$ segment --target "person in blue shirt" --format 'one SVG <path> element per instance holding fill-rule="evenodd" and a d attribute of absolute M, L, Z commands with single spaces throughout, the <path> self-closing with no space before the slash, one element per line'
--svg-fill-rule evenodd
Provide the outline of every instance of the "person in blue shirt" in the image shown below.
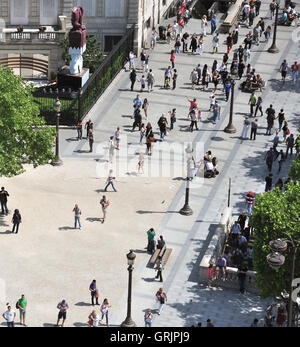
<path fill-rule="evenodd" d="M 226 101 L 228 101 L 231 89 L 231 87 L 232 85 L 230 80 L 228 78 L 225 82 L 224 86 L 226 97 Z"/>
<path fill-rule="evenodd" d="M 216 15 L 213 15 L 211 19 L 211 35 L 213 35 L 216 29 L 217 24 Z"/>

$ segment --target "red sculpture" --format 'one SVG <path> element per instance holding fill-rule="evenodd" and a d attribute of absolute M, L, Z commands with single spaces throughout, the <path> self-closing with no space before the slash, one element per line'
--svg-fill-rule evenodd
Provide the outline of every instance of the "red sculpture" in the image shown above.
<path fill-rule="evenodd" d="M 86 44 L 86 29 L 84 25 L 83 24 L 84 8 L 81 6 L 77 6 L 72 9 L 72 13 L 71 20 L 73 28 L 70 30 L 69 35 L 69 43 L 71 48 L 81 48 L 85 46 Z"/>

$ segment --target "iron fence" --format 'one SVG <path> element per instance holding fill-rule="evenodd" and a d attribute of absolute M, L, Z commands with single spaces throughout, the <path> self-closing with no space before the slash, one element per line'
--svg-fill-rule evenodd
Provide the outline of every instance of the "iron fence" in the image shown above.
<path fill-rule="evenodd" d="M 123 67 L 128 59 L 129 53 L 133 48 L 134 42 L 134 25 L 132 25 L 120 41 L 116 44 L 112 50 L 82 88 L 77 91 L 73 91 L 70 89 L 57 89 L 57 86 L 47 87 L 36 89 L 33 94 L 34 100 L 38 105 L 40 110 L 40 115 L 46 119 L 47 124 L 55 124 L 55 114 L 53 109 L 53 105 L 57 96 L 58 96 L 61 101 L 61 111 L 60 124 L 67 125 L 75 125 L 79 120 L 81 121 L 91 109 L 113 80 Z"/>

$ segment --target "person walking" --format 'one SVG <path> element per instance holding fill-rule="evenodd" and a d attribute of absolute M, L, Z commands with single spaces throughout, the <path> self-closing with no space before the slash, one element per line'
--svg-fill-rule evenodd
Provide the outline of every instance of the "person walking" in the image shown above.
<path fill-rule="evenodd" d="M 138 174 L 142 173 L 141 172 L 141 170 L 144 175 L 144 153 L 142 152 L 139 153 L 138 169 Z"/>
<path fill-rule="evenodd" d="M 255 120 L 251 122 L 251 129 L 250 140 L 253 140 L 251 139 L 255 140 L 256 138 L 257 131 L 258 127 L 258 121 L 256 118 Z"/>
<path fill-rule="evenodd" d="M 94 129 L 94 125 L 91 119 L 89 119 L 89 121 L 85 123 L 85 128 L 87 132 L 86 135 L 86 140 L 90 139 L 89 138 L 90 129 L 92 132 Z"/>
<path fill-rule="evenodd" d="M 176 88 L 177 81 L 178 77 L 178 74 L 177 69 L 174 69 L 172 77 L 173 83 L 172 90 L 175 90 Z"/>
<path fill-rule="evenodd" d="M 275 111 L 272 104 L 271 104 L 269 108 L 266 110 L 267 118 L 267 126 L 266 135 L 271 135 L 272 129 L 274 125 L 275 115 Z"/>
<path fill-rule="evenodd" d="M 285 160 L 285 156 L 282 149 L 281 149 L 277 158 L 278 164 L 278 174 L 281 170 L 282 164 Z"/>
<path fill-rule="evenodd" d="M 285 116 L 284 109 L 281 109 L 277 117 L 278 119 L 279 132 L 280 130 L 281 132 L 283 122 L 285 121 Z"/>
<path fill-rule="evenodd" d="M 207 319 L 207 323 L 206 327 L 214 327 L 214 326 L 210 319 Z"/>
<path fill-rule="evenodd" d="M 155 250 L 155 236 L 156 234 L 153 228 L 151 228 L 147 231 L 148 241 L 147 248 L 147 252 L 153 254 Z"/>
<path fill-rule="evenodd" d="M 218 53 L 219 41 L 219 33 L 217 33 L 213 38 L 212 44 L 213 46 L 213 52 L 211 53 L 215 54 L 213 53 Z"/>
<path fill-rule="evenodd" d="M 288 69 L 288 65 L 286 60 L 284 60 L 281 65 L 280 68 L 280 70 L 282 78 L 283 83 L 284 85 L 285 81 Z"/>
<path fill-rule="evenodd" d="M 102 225 L 105 221 L 107 212 L 107 208 L 110 204 L 110 201 L 106 199 L 106 197 L 104 194 L 101 200 L 100 199 L 100 204 L 102 208 L 103 216 L 102 221 Z"/>
<path fill-rule="evenodd" d="M 243 130 L 242 131 L 241 137 L 242 139 L 246 139 L 249 137 L 247 136 L 250 124 L 250 120 L 249 122 L 247 115 L 244 120 Z"/>
<path fill-rule="evenodd" d="M 140 135 L 140 144 L 142 144 L 143 139 L 145 136 L 146 131 L 145 124 L 143 123 L 141 124 Z"/>
<path fill-rule="evenodd" d="M 174 124 L 176 121 L 176 108 L 173 108 L 172 111 L 169 111 L 170 119 L 170 129 L 169 129 L 171 132 L 174 128 Z"/>
<path fill-rule="evenodd" d="M 246 278 L 246 274 L 248 270 L 249 269 L 245 266 L 239 266 L 238 269 L 237 275 L 239 282 L 240 289 L 240 293 L 243 294 L 245 293 L 245 286 Z"/>
<path fill-rule="evenodd" d="M 79 229 L 81 229 L 80 217 L 81 215 L 81 210 L 76 203 L 75 206 L 73 209 L 74 215 L 75 213 L 74 220 L 74 229 L 78 228 L 77 227 L 77 222 L 79 226 Z"/>
<path fill-rule="evenodd" d="M 280 130 L 276 130 L 276 131 L 273 141 L 273 148 L 276 153 L 277 151 L 277 149 L 276 149 L 278 145 L 280 140 L 279 131 Z"/>
<path fill-rule="evenodd" d="M 6 214 L 7 215 L 9 211 L 8 212 L 7 202 L 7 198 L 9 195 L 7 191 L 6 191 L 4 187 L 1 187 L 0 196 L 0 200 L 1 204 L 2 214 Z"/>
<path fill-rule="evenodd" d="M 142 109 L 144 110 L 144 114 L 147 121 L 148 118 L 148 114 L 149 102 L 147 98 L 145 98 L 142 105 Z"/>
<path fill-rule="evenodd" d="M 159 288 L 159 289 L 156 294 L 156 297 L 159 304 L 158 315 L 160 315 L 162 311 L 164 305 L 167 301 L 167 296 L 165 292 L 164 293 L 163 288 Z"/>
<path fill-rule="evenodd" d="M 139 108 L 135 110 L 134 117 L 134 121 L 132 127 L 132 132 L 134 131 L 136 127 L 138 127 L 140 132 L 142 121 L 142 116 L 140 110 L 140 108 Z"/>
<path fill-rule="evenodd" d="M 148 308 L 147 311 L 144 316 L 145 326 L 146 327 L 150 327 L 150 328 L 152 327 L 152 323 L 154 316 L 152 313 L 150 308 Z"/>
<path fill-rule="evenodd" d="M 199 37 L 197 46 L 198 48 L 198 52 L 201 56 L 203 54 L 204 48 L 204 39 L 203 35 L 199 35 L 201 36 Z"/>
<path fill-rule="evenodd" d="M 283 132 L 283 142 L 287 142 L 286 141 L 287 136 L 291 133 L 290 132 L 287 121 L 284 121 L 284 124 L 282 128 Z"/>
<path fill-rule="evenodd" d="M 130 87 L 131 91 L 133 91 L 135 82 L 136 82 L 137 77 L 136 70 L 137 69 L 133 68 L 130 73 L 129 78 L 131 82 L 131 86 Z"/>
<path fill-rule="evenodd" d="M 298 73 L 298 69 L 299 69 L 297 61 L 295 61 L 293 65 L 291 67 L 292 77 L 294 85 L 296 84 Z"/>
<path fill-rule="evenodd" d="M 99 325 L 100 316 L 99 316 L 95 310 L 94 309 L 88 317 L 88 323 L 90 327 L 98 327 Z"/>
<path fill-rule="evenodd" d="M 7 323 L 7 327 L 15 327 L 14 322 L 16 316 L 16 312 L 10 308 L 12 307 L 10 306 L 8 306 L 6 311 L 2 315 L 4 319 L 5 319 Z"/>
<path fill-rule="evenodd" d="M 292 134 L 287 138 L 286 143 L 286 147 L 287 145 L 286 152 L 286 158 L 288 157 L 288 153 L 290 150 L 290 156 L 292 155 L 294 144 L 295 146 L 295 142 L 294 135 Z"/>
<path fill-rule="evenodd" d="M 196 110 L 194 109 L 190 112 L 191 122 L 190 127 L 190 131 L 193 132 L 193 129 L 195 125 L 196 130 L 199 130 L 197 124 L 197 117 Z"/>
<path fill-rule="evenodd" d="M 262 118 L 263 114 L 263 110 L 262 103 L 263 101 L 260 95 L 257 99 L 256 103 L 256 107 L 254 115 L 256 117 L 258 110 L 260 111 L 261 115 Z"/>
<path fill-rule="evenodd" d="M 90 150 L 88 151 L 91 152 L 93 151 L 93 145 L 94 141 L 93 130 L 91 129 L 89 129 L 88 137 Z"/>
<path fill-rule="evenodd" d="M 230 80 L 231 79 L 227 79 L 225 82 L 224 87 L 225 88 L 226 102 L 229 100 L 229 97 L 231 89 L 232 84 Z"/>
<path fill-rule="evenodd" d="M 217 19 L 215 14 L 214 13 L 211 19 L 211 35 L 213 35 L 216 30 L 217 24 Z"/>
<path fill-rule="evenodd" d="M 82 127 L 83 129 L 82 125 L 83 125 L 81 121 L 78 121 L 76 128 L 77 130 L 77 141 L 82 140 Z"/>
<path fill-rule="evenodd" d="M 20 324 L 25 326 L 26 328 L 25 317 L 26 319 L 27 303 L 27 299 L 24 294 L 22 294 L 20 299 L 18 300 L 17 304 L 18 310 L 19 308 L 20 318 Z"/>
<path fill-rule="evenodd" d="M 115 142 L 115 149 L 120 150 L 120 142 L 121 132 L 120 127 L 117 127 L 116 131 L 115 132 L 114 138 Z M 146 98 L 145 100 L 147 100 Z"/>
<path fill-rule="evenodd" d="M 91 302 L 93 307 L 95 304 L 95 299 L 96 301 L 96 305 L 99 305 L 98 299 L 99 297 L 99 291 L 97 287 L 96 281 L 97 280 L 93 279 L 89 287 L 89 290 L 91 294 Z"/>
<path fill-rule="evenodd" d="M 256 198 L 255 200 L 255 195 L 252 191 L 248 191 L 250 192 L 246 195 L 246 199 L 247 209 L 248 216 L 249 218 L 252 212 L 253 208 L 253 206 L 254 205 Z"/>
<path fill-rule="evenodd" d="M 106 297 L 103 301 L 103 302 L 100 308 L 102 315 L 100 322 L 101 321 L 102 321 L 105 315 L 106 320 L 106 324 L 107 328 L 109 326 L 108 319 L 109 307 L 110 309 L 111 305 L 110 306 L 108 300 Z"/>
<path fill-rule="evenodd" d="M 275 156 L 275 153 L 272 146 L 267 152 L 265 156 L 265 160 L 269 171 L 270 172 L 272 171 L 272 167 Z"/>
<path fill-rule="evenodd" d="M 269 175 L 265 177 L 265 192 L 267 192 L 271 190 L 272 188 L 272 175 L 273 177 L 272 173 L 269 173 Z"/>
<path fill-rule="evenodd" d="M 229 33 L 226 39 L 227 53 L 229 54 L 233 46 L 233 39 L 231 33 Z"/>
<path fill-rule="evenodd" d="M 62 318 L 62 323 L 61 327 L 63 327 L 66 320 L 67 315 L 67 311 L 69 308 L 69 307 L 65 300 L 62 300 L 62 301 L 58 303 L 57 308 L 59 310 L 57 322 L 56 326 L 59 326 L 59 323 Z"/>
<path fill-rule="evenodd" d="M 250 96 L 248 104 L 250 104 L 250 117 L 252 117 L 254 112 L 254 109 L 257 103 L 257 97 L 255 93 L 255 92 L 254 90 L 251 94 L 251 96 Z M 256 114 L 255 115 L 256 117 Z"/>
<path fill-rule="evenodd" d="M 152 69 L 150 69 L 147 75 L 147 82 L 148 88 L 148 92 L 153 91 L 154 81 L 155 81 L 154 76 L 154 72 L 153 74 Z"/>
<path fill-rule="evenodd" d="M 176 68 L 175 67 L 175 50 L 172 49 L 170 55 L 170 61 L 172 65 L 172 69 Z"/>
<path fill-rule="evenodd" d="M 114 140 L 114 136 L 111 136 L 109 140 L 108 147 L 108 153 L 109 155 L 108 162 L 111 163 L 113 162 L 114 154 L 114 150 L 115 152 L 116 147 L 113 140 Z"/>
<path fill-rule="evenodd" d="M 215 104 L 213 110 L 214 120 L 214 124 L 216 124 L 217 120 L 221 119 L 220 118 L 220 110 L 221 108 L 217 101 L 215 101 Z"/>
<path fill-rule="evenodd" d="M 114 185 L 113 180 L 115 180 L 115 178 L 117 178 L 112 175 L 113 171 L 114 170 L 110 170 L 109 173 L 109 175 L 106 181 L 106 185 L 104 189 L 105 193 L 106 192 L 108 187 L 111 185 L 114 191 L 114 192 L 118 192 L 117 191 Z"/>
<path fill-rule="evenodd" d="M 13 227 L 12 232 L 13 234 L 16 229 L 16 232 L 15 233 L 17 234 L 19 229 L 19 225 L 22 221 L 21 215 L 18 209 L 15 209 L 14 212 L 12 219 Z"/>
<path fill-rule="evenodd" d="M 158 259 L 157 265 L 155 269 L 156 271 L 157 269 L 157 273 L 155 278 L 160 280 L 160 282 L 163 282 L 162 272 L 163 270 L 163 266 L 161 258 L 159 261 Z"/>

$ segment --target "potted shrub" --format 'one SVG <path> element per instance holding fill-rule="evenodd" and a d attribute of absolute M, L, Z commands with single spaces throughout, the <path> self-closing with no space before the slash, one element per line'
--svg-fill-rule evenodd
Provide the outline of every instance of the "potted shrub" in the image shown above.
<path fill-rule="evenodd" d="M 25 28 L 21 25 L 18 25 L 17 27 L 17 31 L 18 33 L 22 33 L 24 29 Z"/>

